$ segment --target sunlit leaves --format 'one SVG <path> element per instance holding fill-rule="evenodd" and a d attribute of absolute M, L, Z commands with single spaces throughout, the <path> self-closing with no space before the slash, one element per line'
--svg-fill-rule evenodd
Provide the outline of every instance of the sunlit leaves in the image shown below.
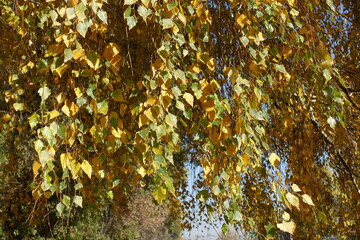
<path fill-rule="evenodd" d="M 188 104 L 192 106 L 193 106 L 194 102 L 194 98 L 193 95 L 192 95 L 189 93 L 185 93 L 183 96 L 183 97 Z"/>
<path fill-rule="evenodd" d="M 75 204 L 81 207 L 82 207 L 83 199 L 81 196 L 75 196 L 73 200 Z"/>
<path fill-rule="evenodd" d="M 284 222 L 277 224 L 277 227 L 281 230 L 285 232 L 287 232 L 291 234 L 293 234 L 295 230 L 296 226 L 297 225 L 293 222 L 291 221 L 289 222 Z"/>
<path fill-rule="evenodd" d="M 91 178 L 92 172 L 92 167 L 88 161 L 87 160 L 83 160 L 83 162 L 81 164 L 81 168 L 86 174 L 89 178 Z"/>
<path fill-rule="evenodd" d="M 203 178 L 198 182 L 204 192 L 198 195 L 202 202 L 213 204 L 212 208 L 224 213 L 228 222 L 235 221 L 246 229 L 264 230 L 260 223 L 267 222 L 266 230 L 270 237 L 275 237 L 275 214 L 282 203 L 290 212 L 276 217 L 285 221 L 277 225 L 280 230 L 294 234 L 295 224 L 302 221 L 310 222 L 316 213 L 312 211 L 314 204 L 310 196 L 318 193 L 319 177 L 310 175 L 316 173 L 327 182 L 336 183 L 336 178 L 322 169 L 317 162 L 325 162 L 331 171 L 339 170 L 337 161 L 327 159 L 331 146 L 324 147 L 319 137 L 323 133 L 337 145 L 347 145 L 354 134 L 347 134 L 344 125 L 349 119 L 347 101 L 338 86 L 347 88 L 345 77 L 337 84 L 340 63 L 330 58 L 337 53 L 326 49 L 326 33 L 332 35 L 332 31 L 323 31 L 311 21 L 318 15 L 310 9 L 311 1 L 300 8 L 294 0 L 280 1 L 251 1 L 247 3 L 236 1 L 219 1 L 213 4 L 205 1 L 171 1 L 162 3 L 148 0 L 128 0 L 110 3 L 92 0 L 63 2 L 47 1 L 38 10 L 29 3 L 27 7 L 38 17 L 35 22 L 29 11 L 6 15 L 4 24 L 22 41 L 5 46 L 1 62 L 5 64 L 4 97 L 7 111 L 0 121 L 9 129 L 22 133 L 28 131 L 30 141 L 35 141 L 35 160 L 31 162 L 38 189 L 36 194 L 48 198 L 57 194 L 63 201 L 56 206 L 60 215 L 67 207 L 80 206 L 94 196 L 88 192 L 101 180 L 105 183 L 96 194 L 118 202 L 118 192 L 144 186 L 150 182 L 155 182 L 153 196 L 159 203 L 178 197 L 178 165 L 177 152 L 190 151 L 191 163 L 202 168 Z M 267 190 L 273 181 L 278 203 Z M 270 215 L 257 214 L 259 202 Z M 325 201 L 319 193 L 314 201 Z M 73 188 L 77 191 L 71 196 L 67 192 Z M 279 155 L 269 152 L 270 146 Z M 345 161 L 353 168 L 354 161 Z M 6 59 L 10 52 L 14 60 Z M 61 179 L 71 180 L 65 185 Z M 86 182 L 86 189 L 78 186 Z M 325 1 L 331 7 L 332 1 Z M 356 124 L 348 129 L 356 129 Z"/>
<path fill-rule="evenodd" d="M 304 194 L 303 196 L 302 194 L 302 199 L 304 202 L 305 203 L 312 206 L 315 206 L 310 196 L 306 194 Z"/>
<path fill-rule="evenodd" d="M 100 20 L 106 24 L 107 24 L 107 13 L 103 10 L 98 10 L 97 12 L 97 16 L 98 16 Z"/>
<path fill-rule="evenodd" d="M 125 0 L 124 4 L 127 5 L 131 5 L 136 3 L 138 1 L 136 0 Z"/>
<path fill-rule="evenodd" d="M 300 209 L 300 205 L 299 198 L 293 194 L 291 193 L 287 193 L 286 195 L 286 199 L 288 200 L 290 204 L 299 210 Z"/>
<path fill-rule="evenodd" d="M 137 10 L 139 14 L 143 19 L 146 22 L 147 17 L 151 14 L 151 10 L 141 5 L 142 6 L 139 6 Z"/>
<path fill-rule="evenodd" d="M 84 21 L 86 17 L 85 12 L 87 9 L 87 7 L 82 3 L 84 2 L 81 2 L 75 6 L 75 11 L 77 18 L 78 16 L 79 21 Z"/>
<path fill-rule="evenodd" d="M 278 169 L 280 162 L 280 158 L 276 153 L 272 153 L 269 157 L 269 161 L 273 167 L 277 168 Z"/>
<path fill-rule="evenodd" d="M 163 19 L 161 23 L 163 27 L 163 29 L 167 29 L 173 27 L 174 25 L 174 21 L 173 23 L 172 19 L 168 19 L 170 18 L 166 19 Z"/>
<path fill-rule="evenodd" d="M 87 52 L 86 53 L 86 58 L 85 58 L 88 65 L 95 70 L 97 70 L 99 68 L 101 59 L 100 55 L 96 52 L 92 50 L 91 50 Z"/>
<path fill-rule="evenodd" d="M 46 86 L 43 87 L 38 90 L 38 94 L 40 95 L 42 102 L 46 100 L 51 94 L 51 90 Z"/>

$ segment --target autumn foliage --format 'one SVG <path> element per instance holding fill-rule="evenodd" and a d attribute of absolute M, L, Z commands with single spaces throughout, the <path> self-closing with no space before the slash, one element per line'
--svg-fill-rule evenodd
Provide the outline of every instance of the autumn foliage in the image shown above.
<path fill-rule="evenodd" d="M 135 189 L 151 185 L 152 196 L 158 203 L 167 202 L 180 215 L 179 206 L 184 210 L 184 227 L 190 226 L 192 204 L 197 203 L 202 211 L 219 214 L 225 221 L 223 231 L 231 223 L 250 233 L 271 239 L 282 231 L 304 239 L 315 239 L 327 236 L 343 238 L 359 236 L 360 184 L 359 152 L 357 146 L 359 139 L 360 84 L 359 53 L 359 1 L 325 0 L 211 0 L 207 1 L 139 0 L 20 0 L 14 1 L 0 0 L 0 43 L 1 129 L 7 133 L 12 145 L 8 154 L 16 156 L 23 145 L 29 153 L 25 166 L 32 168 L 32 182 L 28 189 L 36 206 L 31 214 L 46 210 L 40 206 L 50 199 L 57 199 L 56 212 L 61 215 L 100 198 L 109 199 L 119 206 L 127 205 L 128 195 Z M 185 197 L 185 161 L 203 169 L 195 185 L 197 192 L 195 199 Z"/>

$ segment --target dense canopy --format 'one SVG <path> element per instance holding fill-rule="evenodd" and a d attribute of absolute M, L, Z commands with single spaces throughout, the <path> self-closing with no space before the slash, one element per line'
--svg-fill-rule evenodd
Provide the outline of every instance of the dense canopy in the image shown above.
<path fill-rule="evenodd" d="M 202 212 L 221 214 L 226 224 L 234 224 L 247 232 L 271 239 L 282 231 L 293 234 L 298 239 L 313 239 L 330 236 L 346 239 L 360 235 L 359 151 L 356 144 L 360 139 L 360 72 L 359 65 L 360 5 L 358 1 L 328 0 L 178 0 L 45 0 L 0 0 L 0 52 L 1 128 L 7 134 L 13 161 L 25 149 L 31 152 L 25 164 L 32 167 L 33 180 L 30 186 L 34 208 L 31 214 L 47 210 L 40 207 L 49 199 L 57 198 L 56 211 L 60 214 L 100 198 L 111 198 L 115 206 L 123 206 L 131 189 L 153 184 L 152 194 L 157 203 L 166 202 L 183 208 L 184 226 L 188 227 L 193 217 L 192 205 L 197 204 Z M 198 194 L 192 199 L 187 196 L 184 162 L 203 168 L 194 185 Z M 18 171 L 13 166 L 8 174 Z"/>

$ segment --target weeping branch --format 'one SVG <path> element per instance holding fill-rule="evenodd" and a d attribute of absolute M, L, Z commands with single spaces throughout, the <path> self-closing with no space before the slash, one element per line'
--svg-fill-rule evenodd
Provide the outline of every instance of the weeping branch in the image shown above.
<path fill-rule="evenodd" d="M 311 116 L 309 120 L 315 128 L 321 135 L 324 140 L 333 150 L 336 154 L 336 156 L 339 160 L 340 162 L 348 173 L 349 175 L 349 177 L 359 196 L 360 196 L 360 190 L 355 179 L 358 176 L 354 176 L 354 175 L 351 169 L 347 163 L 346 163 L 345 159 L 341 153 L 339 149 L 337 149 L 335 145 L 331 139 L 328 136 L 321 128 L 319 124 L 316 120 L 314 116 L 311 113 Z M 334 156 L 333 156 L 334 158 L 336 157 Z"/>

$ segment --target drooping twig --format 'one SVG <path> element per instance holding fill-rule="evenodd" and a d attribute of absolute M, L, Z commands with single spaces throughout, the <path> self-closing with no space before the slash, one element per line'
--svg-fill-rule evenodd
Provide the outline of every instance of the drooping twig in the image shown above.
<path fill-rule="evenodd" d="M 350 180 L 357 191 L 357 192 L 360 197 L 360 190 L 357 184 L 352 171 L 348 164 L 346 163 L 345 159 L 341 153 L 339 149 L 337 149 L 335 145 L 331 139 L 328 136 L 320 127 L 314 116 L 311 113 L 310 121 L 315 128 L 321 135 L 325 142 L 333 149 L 336 154 L 336 156 L 344 167 L 347 172 L 348 172 Z"/>

